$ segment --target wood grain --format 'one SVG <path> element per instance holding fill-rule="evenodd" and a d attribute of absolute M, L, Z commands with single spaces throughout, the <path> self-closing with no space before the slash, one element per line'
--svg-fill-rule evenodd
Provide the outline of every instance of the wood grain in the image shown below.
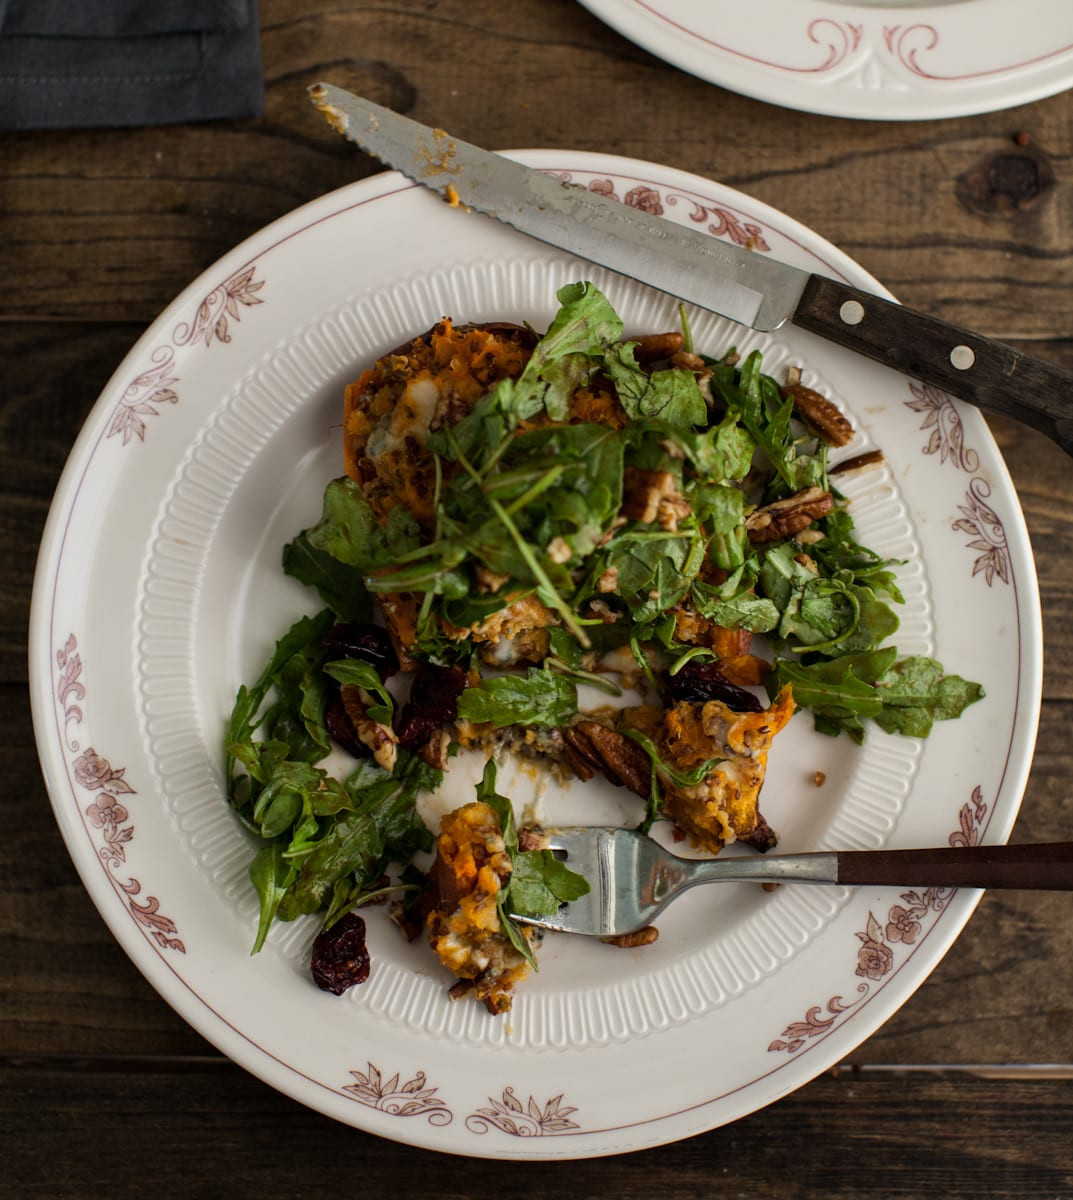
<path fill-rule="evenodd" d="M 1073 295 L 1068 287 L 1073 213 L 1056 182 L 1031 201 L 969 206 L 966 181 L 998 155 L 1039 156 L 1059 182 L 1070 155 L 1064 96 L 994 115 L 914 124 L 839 121 L 773 108 L 677 72 L 616 36 L 569 0 L 368 4 L 308 5 L 295 0 L 272 0 L 261 5 L 268 112 L 257 121 L 151 130 L 0 134 L 5 197 L 6 256 L 19 255 L 18 286 L 6 271 L 0 315 L 151 320 L 165 303 L 235 243 L 299 204 L 380 168 L 340 139 L 307 104 L 304 88 L 322 78 L 493 149 L 539 145 L 617 152 L 694 171 L 775 205 L 850 253 L 907 304 L 1002 340 L 1040 338 L 1071 326 Z M 496 69 L 463 70 L 461 63 L 510 64 L 508 88 Z M 1032 145 L 1018 148 L 1012 135 L 1028 131 Z"/>
<path fill-rule="evenodd" d="M 380 169 L 331 131 L 305 101 L 305 86 L 324 78 L 488 147 L 585 147 L 665 163 L 729 184 L 794 216 L 853 256 L 903 302 L 1073 368 L 1073 179 L 1073 92 L 997 114 L 910 124 L 835 120 L 776 108 L 697 81 L 619 37 L 572 0 L 335 0 L 262 0 L 267 112 L 257 120 L 136 130 L 0 133 L 0 663 L 0 711 L 6 798 L 0 893 L 0 1087 L 5 1153 L 0 1194 L 22 1197 L 206 1197 L 267 1191 L 279 1197 L 347 1192 L 452 1197 L 498 1194 L 521 1179 L 493 1161 L 456 1162 L 347 1129 L 302 1108 L 229 1064 L 166 1005 L 126 958 L 87 897 L 54 822 L 33 747 L 27 688 L 26 637 L 34 564 L 52 493 L 85 415 L 123 357 L 160 310 L 226 250 L 295 206 Z M 527 1196 L 809 1197 L 1073 1197 L 1073 896 L 989 892 L 935 973 L 888 1023 L 852 1054 L 847 1065 L 736 1124 L 672 1147 L 597 1162 L 529 1164 L 523 1173 Z M 997 417 L 989 422 L 1017 487 L 1037 564 L 1046 644 L 1038 745 L 1014 839 L 1023 841 L 1073 838 L 1073 588 L 1073 475 L 1068 457 L 1036 431 Z M 1034 195 L 1014 185 L 1035 178 Z"/>
<path fill-rule="evenodd" d="M 748 1196 L 753 1200 L 800 1198 L 914 1200 L 933 1194 L 948 1200 L 1035 1199 L 1073 1195 L 1067 1133 L 1073 1120 L 1073 1080 L 989 1079 L 958 1072 L 859 1073 L 850 1069 L 823 1076 L 783 1101 L 725 1128 L 667 1147 L 587 1161 L 539 1162 L 519 1166 L 405 1148 L 329 1121 L 281 1096 L 230 1065 L 193 1062 L 135 1063 L 89 1061 L 76 1073 L 47 1061 L 9 1059 L 0 1065 L 0 1115 L 8 1131 L 6 1164 L 19 1182 L 19 1200 L 62 1200 L 109 1195 L 156 1200 L 215 1200 L 238 1186 L 242 1194 L 295 1198 L 315 1195 L 430 1196 L 453 1200 L 495 1195 L 520 1184 L 530 1200 L 584 1200 L 657 1195 L 672 1197 Z M 31 1129 L 21 1114 L 48 1110 L 48 1122 Z M 837 1122 L 838 1112 L 852 1112 L 852 1122 Z"/>

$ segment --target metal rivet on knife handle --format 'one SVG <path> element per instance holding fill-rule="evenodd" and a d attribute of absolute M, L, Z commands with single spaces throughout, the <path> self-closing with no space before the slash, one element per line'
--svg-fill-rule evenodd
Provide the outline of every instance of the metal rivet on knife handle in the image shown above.
<path fill-rule="evenodd" d="M 857 325 L 862 321 L 865 315 L 865 311 L 863 305 L 857 301 L 853 300 L 849 300 L 842 304 L 839 313 L 841 320 L 848 325 Z"/>
<path fill-rule="evenodd" d="M 792 317 L 794 325 L 826 338 L 989 411 L 1000 412 L 1039 429 L 1073 455 L 1073 372 L 1026 354 L 1017 349 L 827 277 L 811 275 Z M 847 323 L 846 314 L 852 304 L 859 305 L 864 318 L 856 324 Z"/>

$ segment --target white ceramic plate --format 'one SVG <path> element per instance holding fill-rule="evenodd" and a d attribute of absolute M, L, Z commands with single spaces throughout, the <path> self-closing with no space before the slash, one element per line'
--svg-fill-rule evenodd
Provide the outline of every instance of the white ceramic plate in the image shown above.
<path fill-rule="evenodd" d="M 256 907 L 246 872 L 252 849 L 222 795 L 220 735 L 238 684 L 252 677 L 289 621 L 320 604 L 278 569 L 281 544 L 318 517 L 323 484 L 339 471 L 342 386 L 381 353 L 441 318 L 549 321 L 559 285 L 590 277 L 609 294 L 633 332 L 677 327 L 675 301 L 562 256 L 481 216 L 453 210 L 395 174 L 379 175 L 322 198 L 283 218 L 233 251 L 177 298 L 136 345 L 104 392 L 75 445 L 55 498 L 40 556 L 32 613 L 31 674 L 35 729 L 55 815 L 84 883 L 118 940 L 167 1001 L 217 1047 L 262 1079 L 312 1108 L 376 1134 L 443 1151 L 508 1159 L 597 1156 L 671 1141 L 722 1124 L 775 1100 L 839 1060 L 893 1013 L 926 977 L 972 912 L 977 894 L 812 887 L 698 889 L 667 911 L 655 946 L 628 952 L 569 938 L 547 939 L 540 974 L 523 987 L 506 1019 L 445 997 L 448 980 L 423 945 L 408 945 L 379 912 L 369 916 L 373 974 L 341 999 L 316 990 L 307 973 L 315 919 L 275 929 L 263 953 L 250 957 Z M 945 396 L 798 331 L 762 337 L 699 311 L 691 318 L 698 347 L 760 346 L 774 375 L 794 363 L 850 413 L 860 432 L 847 453 L 882 446 L 886 465 L 849 480 L 862 540 L 904 561 L 901 646 L 984 683 L 989 696 L 924 743 L 872 733 L 863 748 L 814 734 L 809 716 L 796 716 L 773 750 L 763 809 L 788 850 L 1005 840 L 1018 809 L 1034 740 L 1041 680 L 1041 629 L 1032 559 L 1017 499 L 983 421 Z M 650 164 L 566 151 L 526 151 L 524 161 L 710 232 L 867 288 L 880 286 L 838 251 L 781 214 L 714 183 Z M 633 800 L 608 786 L 563 791 L 502 774 L 519 806 L 539 818 L 627 819 Z M 462 759 L 439 803 L 469 799 L 476 765 Z"/>
<path fill-rule="evenodd" d="M 1053 95 L 1073 85 L 1073 6 L 1066 0 L 887 0 L 749 0 L 580 0 L 593 13 L 642 48 L 699 77 L 737 92 L 786 107 L 841 117 L 893 120 L 944 118 L 999 110 Z"/>

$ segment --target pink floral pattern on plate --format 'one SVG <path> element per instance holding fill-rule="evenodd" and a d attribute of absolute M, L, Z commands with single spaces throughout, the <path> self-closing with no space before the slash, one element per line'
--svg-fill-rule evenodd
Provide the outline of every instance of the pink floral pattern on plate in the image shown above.
<path fill-rule="evenodd" d="M 428 1087 L 425 1071 L 419 1071 L 408 1081 L 400 1083 L 400 1072 L 386 1079 L 379 1068 L 369 1061 L 365 1072 L 352 1069 L 350 1073 L 354 1082 L 343 1087 L 343 1091 L 362 1104 L 391 1116 L 406 1117 L 422 1116 L 432 1125 L 448 1125 L 453 1119 L 453 1113 L 443 1100 L 437 1097 L 437 1087 Z"/>
<path fill-rule="evenodd" d="M 127 806 L 118 798 L 132 796 L 137 793 L 125 778 L 125 768 L 115 768 L 91 747 L 83 750 L 71 734 L 71 727 L 84 719 L 81 705 L 87 691 L 81 680 L 83 665 L 73 633 L 56 653 L 58 676 L 56 691 L 68 750 L 73 756 L 70 765 L 76 786 L 94 798 L 84 809 L 85 816 L 99 837 L 98 856 L 113 883 L 123 896 L 129 913 L 161 948 L 185 953 L 186 947 L 178 936 L 176 923 L 161 912 L 159 900 L 151 895 L 139 901 L 143 885 L 133 877 L 123 878 L 119 873 L 126 861 L 128 845 L 133 841 L 135 831 Z"/>
<path fill-rule="evenodd" d="M 577 1109 L 563 1104 L 563 1094 L 554 1096 L 541 1105 L 532 1095 L 524 1105 L 511 1087 L 506 1087 L 500 1100 L 489 1097 L 489 1107 L 480 1108 L 466 1118 L 466 1126 L 472 1132 L 485 1135 L 492 1127 L 516 1137 L 529 1137 L 561 1134 L 580 1129 L 578 1123 L 570 1119 Z"/>
<path fill-rule="evenodd" d="M 809 1008 L 802 1019 L 791 1021 L 768 1047 L 771 1052 L 795 1053 L 812 1040 L 829 1032 L 844 1014 L 857 1007 L 872 993 L 873 985 L 880 983 L 896 969 L 899 948 L 912 947 L 925 935 L 946 907 L 955 890 L 951 888 L 930 888 L 923 891 L 907 891 L 900 896 L 900 903 L 891 905 L 883 922 L 869 910 L 864 929 L 855 933 L 858 940 L 855 974 L 863 980 L 856 987 L 857 999 L 847 1001 L 841 994 L 830 997 L 825 1005 L 815 1005 Z M 948 839 L 951 846 L 969 846 L 978 844 L 988 807 L 978 785 L 959 813 L 959 827 Z"/>
<path fill-rule="evenodd" d="M 144 442 L 147 418 L 158 415 L 165 404 L 178 404 L 179 396 L 174 387 L 179 381 L 174 371 L 174 349 L 200 342 L 209 349 L 215 341 L 225 344 L 231 342 L 231 323 L 241 320 L 241 308 L 264 303 L 256 294 L 264 285 L 264 281 L 255 279 L 255 267 L 247 265 L 227 278 L 199 302 L 193 321 L 177 325 L 169 344 L 156 347 L 150 355 L 151 366 L 137 375 L 129 384 L 115 407 L 106 433 L 107 437 L 119 436 L 124 446 L 134 437 Z"/>
<path fill-rule="evenodd" d="M 911 383 L 908 387 L 914 399 L 906 402 L 907 407 L 924 416 L 920 429 L 929 431 L 929 439 L 922 452 L 926 455 L 937 455 L 941 461 L 973 475 L 963 503 L 957 508 L 961 515 L 952 522 L 954 531 L 969 535 L 968 548 L 979 552 L 973 567 L 972 576 L 982 575 L 990 588 L 996 579 L 1008 585 L 1011 580 L 1011 560 L 1003 521 L 987 501 L 991 494 L 991 485 L 976 474 L 980 464 L 978 452 L 966 446 L 963 423 L 957 409 L 948 395 L 930 384 Z"/>
<path fill-rule="evenodd" d="M 933 22 L 889 23 L 876 20 L 839 20 L 827 16 L 811 18 L 794 28 L 798 40 L 796 58 L 781 57 L 777 59 L 757 52 L 755 42 L 731 44 L 724 34 L 713 36 L 675 19 L 647 0 L 633 0 L 634 5 L 684 37 L 714 50 L 759 66 L 798 75 L 822 75 L 850 65 L 854 58 L 876 54 L 914 76 L 931 81 L 951 83 L 1014 72 L 1057 58 L 1069 51 L 1070 46 L 1061 43 L 1010 59 L 1008 46 L 997 47 L 993 66 L 966 71 L 941 71 L 925 62 L 925 56 L 938 52 L 945 35 Z"/>
<path fill-rule="evenodd" d="M 860 47 L 865 26 L 859 22 L 837 20 L 827 17 L 813 19 L 801 27 L 803 53 L 797 61 L 776 60 L 714 38 L 674 20 L 656 7 L 641 0 L 633 0 L 637 6 L 687 37 L 716 51 L 738 57 L 761 66 L 801 74 L 822 74 L 838 68 Z"/>
<path fill-rule="evenodd" d="M 744 219 L 726 207 L 702 204 L 698 199 L 668 189 L 664 191 L 652 184 L 637 184 L 620 196 L 611 178 L 594 178 L 586 185 L 589 190 L 655 216 L 665 216 L 667 209 L 683 204 L 688 205 L 690 220 L 705 226 L 705 231 L 713 236 L 726 238 L 745 248 L 767 252 L 771 249 L 760 225 Z M 572 172 L 557 172 L 556 177 L 568 183 L 574 179 Z"/>
<path fill-rule="evenodd" d="M 1010 584 L 1010 561 L 1005 532 L 1001 519 L 987 501 L 991 493 L 990 486 L 982 478 L 975 478 L 970 482 L 965 504 L 958 507 L 963 516 L 954 522 L 953 529 L 971 536 L 968 548 L 980 552 L 974 563 L 973 576 L 982 574 L 989 587 L 997 577 L 1003 583 Z"/>
<path fill-rule="evenodd" d="M 401 1074 L 397 1072 L 389 1078 L 370 1061 L 364 1071 L 351 1069 L 352 1081 L 341 1089 L 358 1102 L 386 1115 L 400 1118 L 423 1117 L 431 1124 L 444 1127 L 454 1120 L 453 1110 L 437 1095 L 438 1087 L 429 1087 L 426 1073 L 420 1070 L 408 1081 L 401 1083 Z M 563 1094 L 554 1095 L 542 1105 L 531 1095 L 524 1105 L 511 1087 L 505 1087 L 500 1099 L 489 1097 L 489 1106 L 479 1108 L 466 1118 L 465 1126 L 469 1132 L 483 1136 L 493 1128 L 515 1137 L 549 1136 L 579 1130 L 579 1124 L 571 1119 L 577 1109 L 563 1103 Z"/>

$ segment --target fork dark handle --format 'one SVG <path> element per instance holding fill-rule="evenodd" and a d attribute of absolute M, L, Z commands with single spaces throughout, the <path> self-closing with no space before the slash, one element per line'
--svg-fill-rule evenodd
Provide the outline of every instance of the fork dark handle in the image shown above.
<path fill-rule="evenodd" d="M 1073 890 L 1073 842 L 1046 844 L 1004 845 L 871 851 L 842 851 L 837 854 L 838 883 L 928 887 L 962 887 L 1052 890 Z"/>
<path fill-rule="evenodd" d="M 792 320 L 794 324 L 939 388 L 984 409 L 1008 415 L 1039 430 L 1073 455 L 1073 372 L 1024 354 L 1006 345 L 827 278 L 814 275 L 809 278 Z"/>

